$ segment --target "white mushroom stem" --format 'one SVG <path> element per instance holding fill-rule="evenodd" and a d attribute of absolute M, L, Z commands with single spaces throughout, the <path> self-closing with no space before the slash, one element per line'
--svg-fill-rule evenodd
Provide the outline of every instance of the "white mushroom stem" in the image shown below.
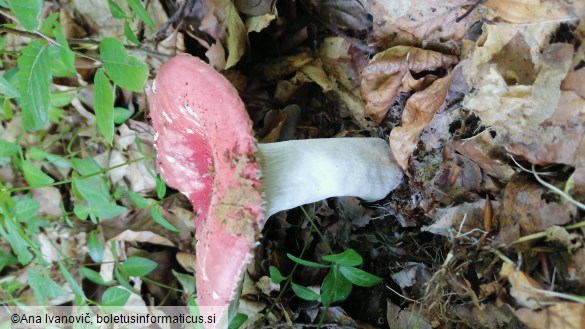
<path fill-rule="evenodd" d="M 369 201 L 380 200 L 399 185 L 404 174 L 393 156 L 387 142 L 379 138 L 329 138 L 325 139 L 296 140 L 267 144 L 258 144 L 258 154 L 262 167 L 262 179 L 266 205 L 266 218 L 275 213 L 309 203 L 332 197 L 345 196 L 354 196 Z"/>

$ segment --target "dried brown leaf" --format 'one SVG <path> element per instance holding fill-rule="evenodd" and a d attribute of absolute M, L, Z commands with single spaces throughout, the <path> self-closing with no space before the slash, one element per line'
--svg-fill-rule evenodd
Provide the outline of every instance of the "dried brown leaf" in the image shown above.
<path fill-rule="evenodd" d="M 470 3 L 462 0 L 446 0 L 408 1 L 407 0 L 391 1 L 378 0 L 370 2 L 370 13 L 374 19 L 374 30 L 375 38 L 381 43 L 389 45 L 405 44 L 412 45 L 424 44 L 446 40 L 459 40 L 463 38 L 469 29 L 482 15 L 481 10 L 476 10 L 459 22 L 455 20 L 465 13 Z"/>
<path fill-rule="evenodd" d="M 402 117 L 402 125 L 393 129 L 390 134 L 390 145 L 393 152 L 394 156 L 401 167 L 407 172 L 408 161 L 410 156 L 415 149 L 422 131 L 431 121 L 435 113 L 442 105 L 444 101 L 451 82 L 451 74 L 435 81 L 429 88 L 415 94 L 408 99 Z"/>
<path fill-rule="evenodd" d="M 572 204 L 551 200 L 547 193 L 550 192 L 539 184 L 534 182 L 530 179 L 520 176 L 515 176 L 507 185 L 504 191 L 501 214 L 499 218 L 500 230 L 496 240 L 506 243 L 512 242 L 521 235 L 526 235 L 546 230 L 549 226 L 566 224 L 574 218 L 576 214 L 576 207 Z"/>
<path fill-rule="evenodd" d="M 562 302 L 558 302 L 543 310 L 533 310 L 522 308 L 514 310 L 514 314 L 525 324 L 532 329 L 548 329 L 552 328 L 557 329 L 580 329 L 585 327 L 585 305 L 576 303 Z"/>
<path fill-rule="evenodd" d="M 432 71 L 441 68 L 446 68 L 454 64 L 458 61 L 457 57 L 419 48 L 404 46 L 396 46 L 379 53 L 374 57 L 362 71 L 362 81 L 361 85 L 362 97 L 366 100 L 365 114 L 373 117 L 378 124 L 382 121 L 399 90 L 407 91 L 405 86 L 402 85 L 403 79 L 407 72 L 418 73 L 425 71 Z"/>
<path fill-rule="evenodd" d="M 549 0 L 545 1 L 537 0 L 487 0 L 482 4 L 490 9 L 496 17 L 511 23 L 532 23 L 556 21 L 563 21 L 571 19 L 577 19 L 581 16 L 577 15 L 578 5 L 562 0 Z"/>

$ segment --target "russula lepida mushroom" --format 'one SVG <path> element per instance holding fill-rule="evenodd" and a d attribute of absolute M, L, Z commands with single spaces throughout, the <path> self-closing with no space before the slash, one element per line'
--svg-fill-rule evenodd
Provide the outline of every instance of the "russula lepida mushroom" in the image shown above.
<path fill-rule="evenodd" d="M 162 66 L 149 92 L 150 116 L 157 134 L 155 140 L 158 168 L 164 180 L 189 198 L 196 214 L 197 259 L 196 270 L 197 296 L 199 305 L 205 307 L 203 313 L 216 313 L 218 323 L 206 327 L 222 328 L 227 322 L 227 307 L 236 295 L 236 291 L 246 265 L 252 258 L 252 253 L 266 219 L 274 213 L 334 196 L 356 196 L 368 201 L 380 200 L 400 184 L 403 174 L 393 157 L 387 142 L 378 138 L 337 138 L 287 141 L 269 144 L 256 144 L 249 117 L 235 88 L 219 73 L 198 58 L 183 54 L 172 59 Z"/>

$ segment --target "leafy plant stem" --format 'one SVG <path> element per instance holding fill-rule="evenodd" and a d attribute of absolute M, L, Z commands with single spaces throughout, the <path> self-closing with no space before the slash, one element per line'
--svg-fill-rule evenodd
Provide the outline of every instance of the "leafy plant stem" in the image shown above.
<path fill-rule="evenodd" d="M 44 187 L 57 186 L 72 183 L 74 179 L 84 179 L 99 175 L 118 168 L 137 162 L 138 162 L 156 157 L 153 155 L 148 155 L 143 157 L 127 161 L 127 162 L 104 169 L 90 174 L 56 182 L 49 184 L 42 185 L 13 188 L 6 189 L 4 190 L 11 193 L 17 191 L 25 191 Z"/>
<path fill-rule="evenodd" d="M 324 243 L 330 254 L 334 254 L 333 250 L 324 236 L 321 232 L 317 227 L 313 219 L 306 211 L 302 205 L 300 208 L 310 223 L 313 229 L 319 236 L 323 243 Z"/>

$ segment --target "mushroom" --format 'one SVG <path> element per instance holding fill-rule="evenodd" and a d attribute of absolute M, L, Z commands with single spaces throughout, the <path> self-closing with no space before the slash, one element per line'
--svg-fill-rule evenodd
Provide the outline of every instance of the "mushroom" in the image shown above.
<path fill-rule="evenodd" d="M 198 58 L 182 53 L 162 66 L 149 91 L 150 116 L 156 132 L 155 141 L 158 169 L 166 183 L 186 195 L 192 203 L 196 215 L 197 259 L 196 269 L 197 297 L 203 315 L 216 314 L 217 323 L 205 325 L 209 328 L 223 328 L 227 326 L 227 307 L 237 294 L 237 289 L 245 268 L 251 259 L 265 221 L 270 215 L 305 204 L 337 196 L 355 196 L 370 202 L 381 199 L 400 184 L 403 174 L 392 154 L 387 142 L 379 138 L 336 138 L 287 141 L 269 144 L 257 144 L 253 134 L 251 122 L 235 88 L 219 73 Z"/>

